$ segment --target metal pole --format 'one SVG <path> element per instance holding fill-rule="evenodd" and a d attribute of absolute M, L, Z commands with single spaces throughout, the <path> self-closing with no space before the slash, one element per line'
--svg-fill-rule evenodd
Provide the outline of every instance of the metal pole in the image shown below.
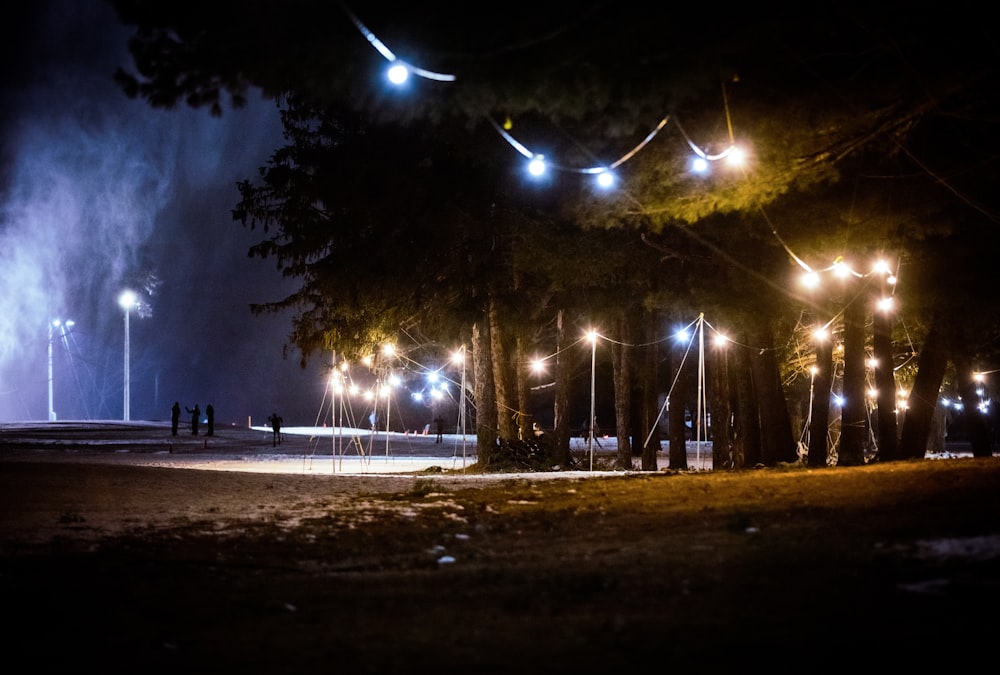
<path fill-rule="evenodd" d="M 596 345 L 597 337 L 594 333 L 591 337 L 592 345 L 591 389 L 591 401 L 589 431 L 589 442 L 590 470 L 593 471 L 593 456 L 595 411 L 595 395 L 596 391 L 595 386 L 596 350 Z"/>
<path fill-rule="evenodd" d="M 124 386 L 123 417 L 124 421 L 130 421 L 130 381 L 129 362 L 130 364 L 129 351 L 130 347 L 129 340 L 129 318 L 130 310 L 126 306 L 124 317 L 125 340 L 124 343 Z"/>
<path fill-rule="evenodd" d="M 700 456 L 702 437 L 702 415 L 707 406 L 703 406 L 703 398 L 705 395 L 705 371 L 704 348 L 704 323 L 703 312 L 699 316 L 699 352 L 697 393 L 696 450 L 696 465 L 699 470 L 702 469 Z"/>
<path fill-rule="evenodd" d="M 56 421 L 53 403 L 53 322 L 50 320 L 48 328 L 48 350 L 47 354 L 48 358 L 48 416 L 49 421 Z"/>

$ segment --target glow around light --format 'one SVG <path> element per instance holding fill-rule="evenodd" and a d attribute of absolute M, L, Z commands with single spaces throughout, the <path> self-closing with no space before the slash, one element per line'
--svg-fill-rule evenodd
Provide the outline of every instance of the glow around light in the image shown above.
<path fill-rule="evenodd" d="M 530 161 L 528 165 L 528 170 L 531 175 L 537 177 L 545 174 L 546 166 L 543 155 L 535 155 Z"/>
<path fill-rule="evenodd" d="M 726 162 L 728 166 L 736 168 L 743 167 L 746 163 L 746 152 L 741 148 L 732 145 L 730 152 L 726 158 Z"/>
<path fill-rule="evenodd" d="M 134 309 L 138 302 L 138 296 L 133 290 L 124 290 L 120 295 L 118 299 L 119 305 L 126 311 Z"/>
<path fill-rule="evenodd" d="M 396 64 L 389 67 L 387 71 L 387 76 L 390 82 L 396 85 L 401 85 L 408 79 L 409 73 L 409 69 L 404 65 L 400 64 Z"/>
<path fill-rule="evenodd" d="M 596 174 L 596 182 L 598 186 L 603 189 L 609 189 L 616 183 L 614 174 L 607 170 L 603 170 Z"/>
<path fill-rule="evenodd" d="M 696 173 L 700 174 L 704 174 L 708 172 L 708 166 L 709 168 L 708 160 L 702 157 L 697 157 L 692 160 L 691 165 L 691 170 Z"/>
<path fill-rule="evenodd" d="M 809 271 L 801 276 L 801 284 L 808 289 L 816 289 L 820 284 L 820 275 L 814 271 Z"/>

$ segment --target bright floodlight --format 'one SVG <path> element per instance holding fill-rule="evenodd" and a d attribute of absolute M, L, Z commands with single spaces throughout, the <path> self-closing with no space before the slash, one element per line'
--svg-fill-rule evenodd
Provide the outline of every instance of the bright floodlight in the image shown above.
<path fill-rule="evenodd" d="M 543 155 L 535 155 L 529 163 L 528 168 L 530 174 L 537 177 L 542 175 L 545 171 L 545 163 Z"/>
<path fill-rule="evenodd" d="M 700 174 L 708 172 L 708 162 L 705 158 L 697 157 L 692 160 L 691 167 L 693 171 Z"/>
<path fill-rule="evenodd" d="M 740 167 L 744 165 L 746 161 L 746 154 L 742 149 L 734 145 L 726 157 L 726 163 L 732 167 Z"/>
<path fill-rule="evenodd" d="M 808 271 L 801 278 L 802 285 L 810 289 L 818 287 L 820 283 L 820 275 L 814 271 Z"/>
<path fill-rule="evenodd" d="M 135 292 L 131 290 L 124 290 L 119 297 L 119 303 L 121 307 L 127 311 L 133 309 L 137 303 L 137 296 Z"/>
<path fill-rule="evenodd" d="M 399 85 L 403 83 L 408 79 L 409 71 L 404 65 L 397 64 L 390 67 L 387 72 L 388 79 L 394 84 Z"/>

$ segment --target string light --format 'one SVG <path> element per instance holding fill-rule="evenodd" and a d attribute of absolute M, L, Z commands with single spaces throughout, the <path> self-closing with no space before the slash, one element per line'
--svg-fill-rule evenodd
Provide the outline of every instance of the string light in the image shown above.
<path fill-rule="evenodd" d="M 388 79 L 394 84 L 398 85 L 402 84 L 407 80 L 410 73 L 427 79 L 446 82 L 456 81 L 455 75 L 427 70 L 408 63 L 400 59 L 345 6 L 344 10 L 352 22 L 373 47 L 392 65 L 387 72 Z"/>
<path fill-rule="evenodd" d="M 670 117 L 666 115 L 638 145 L 617 160 L 605 166 L 578 168 L 557 165 L 546 162 L 543 155 L 532 152 L 510 134 L 512 123 L 508 116 L 502 126 L 489 118 L 490 123 L 512 147 L 529 160 L 528 169 L 531 175 L 537 177 L 545 173 L 548 166 L 564 171 L 594 175 L 597 186 L 602 189 L 609 189 L 615 185 L 617 180 L 613 170 L 630 159 L 650 142 L 667 124 Z M 391 65 L 387 72 L 387 78 L 395 85 L 403 85 L 411 73 L 427 79 L 445 82 L 457 81 L 456 75 L 427 70 L 416 66 L 401 59 L 383 42 L 347 7 L 343 6 L 345 12 L 357 29 Z M 678 129 L 696 156 L 691 167 L 697 173 L 706 173 L 711 163 L 728 158 L 735 167 L 741 165 L 746 155 L 732 143 L 732 133 L 730 125 L 730 145 L 720 153 L 710 154 L 694 143 L 675 120 Z"/>

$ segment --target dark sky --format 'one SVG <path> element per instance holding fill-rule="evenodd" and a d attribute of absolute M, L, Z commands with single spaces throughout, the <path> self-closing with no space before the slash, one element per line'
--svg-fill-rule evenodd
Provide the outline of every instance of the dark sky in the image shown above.
<path fill-rule="evenodd" d="M 0 421 L 48 418 L 48 326 L 53 318 L 75 321 L 67 340 L 53 339 L 53 407 L 59 419 L 123 419 L 125 321 L 117 296 L 127 286 L 141 293 L 143 306 L 129 316 L 131 419 L 167 419 L 174 400 L 185 406 L 213 404 L 218 423 L 257 421 L 278 410 L 288 424 L 313 424 L 323 402 L 323 364 L 301 371 L 296 351 L 284 359 L 282 346 L 290 326 L 288 317 L 252 317 L 249 304 L 284 297 L 289 287 L 270 262 L 247 258 L 248 248 L 260 237 L 232 220 L 231 210 L 239 198 L 235 182 L 253 176 L 283 140 L 275 105 L 252 96 L 247 108 L 213 119 L 206 110 L 159 111 L 124 96 L 111 79 L 116 67 L 130 64 L 124 30 L 107 4 L 93 0 L 45 0 L 29 3 L 4 3 L 0 180 Z"/>

